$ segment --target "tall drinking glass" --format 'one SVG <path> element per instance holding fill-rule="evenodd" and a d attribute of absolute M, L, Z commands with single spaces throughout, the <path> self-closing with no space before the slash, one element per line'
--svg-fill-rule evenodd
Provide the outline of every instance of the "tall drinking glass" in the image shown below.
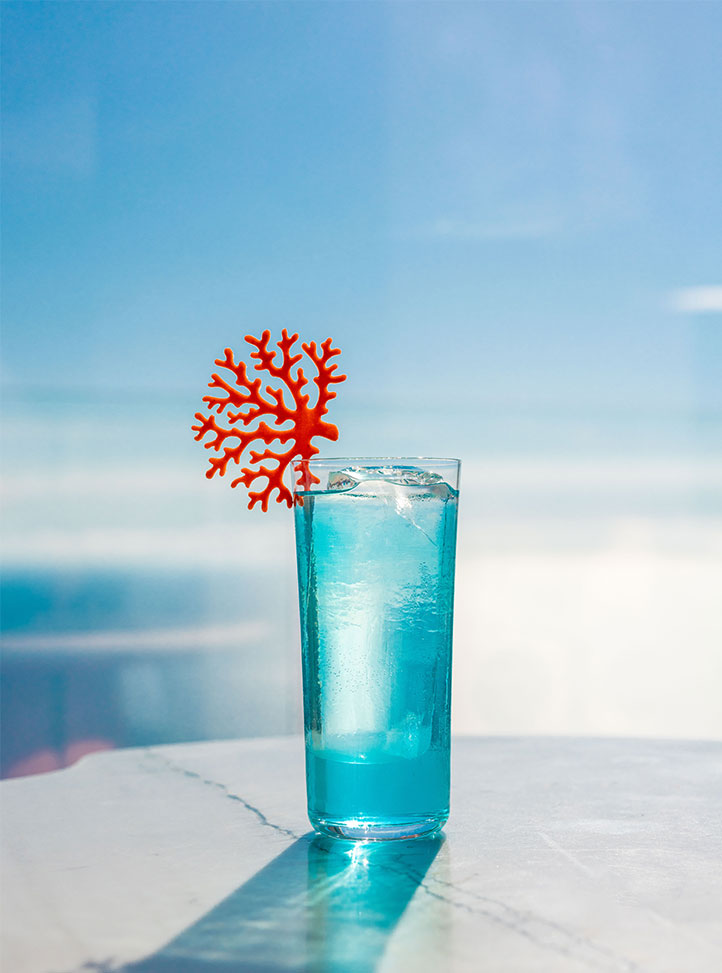
<path fill-rule="evenodd" d="M 410 838 L 441 829 L 449 814 L 450 768 L 450 707 L 453 603 L 459 464 L 456 459 L 311 459 L 299 463 L 299 483 L 295 492 L 295 520 L 302 646 L 308 816 L 316 830 L 334 836 L 353 839 Z"/>

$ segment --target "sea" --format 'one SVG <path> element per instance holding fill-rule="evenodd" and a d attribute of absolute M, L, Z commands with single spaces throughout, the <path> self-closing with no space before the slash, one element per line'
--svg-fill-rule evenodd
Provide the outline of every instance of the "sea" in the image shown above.
<path fill-rule="evenodd" d="M 293 515 L 285 506 L 249 511 L 242 490 L 204 476 L 208 456 L 190 431 L 196 404 L 182 395 L 72 392 L 6 396 L 2 429 L 2 775 L 15 776 L 65 766 L 93 750 L 193 740 L 297 733 L 303 725 Z M 353 402 L 333 415 L 343 434 L 322 456 L 456 456 L 462 460 L 454 651 L 453 730 L 460 734 L 555 734 L 720 738 L 722 729 L 722 414 L 709 409 L 598 409 L 473 401 L 438 401 L 420 392 L 419 401 Z"/>

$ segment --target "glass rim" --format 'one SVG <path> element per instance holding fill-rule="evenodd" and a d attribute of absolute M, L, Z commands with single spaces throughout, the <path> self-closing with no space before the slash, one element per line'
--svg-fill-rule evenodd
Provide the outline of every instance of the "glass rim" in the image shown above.
<path fill-rule="evenodd" d="M 299 458 L 296 462 L 304 463 L 327 462 L 340 463 L 340 462 L 365 464 L 382 461 L 391 465 L 399 465 L 403 462 L 410 461 L 433 464 L 440 464 L 461 465 L 460 458 L 444 457 L 418 456 L 343 456 L 337 457 L 317 455 L 309 458 Z"/>
<path fill-rule="evenodd" d="M 294 466 L 297 476 L 294 481 L 293 493 L 297 495 L 316 491 L 313 485 L 321 482 L 320 478 L 333 472 L 354 469 L 372 472 L 375 469 L 382 469 L 390 472 L 416 470 L 435 474 L 448 481 L 451 488 L 457 490 L 461 469 L 461 459 L 448 457 L 390 456 L 340 457 L 314 456 L 309 458 L 296 460 Z M 327 492 L 325 489 L 317 492 Z M 344 492 L 336 490 L 331 492 Z"/>

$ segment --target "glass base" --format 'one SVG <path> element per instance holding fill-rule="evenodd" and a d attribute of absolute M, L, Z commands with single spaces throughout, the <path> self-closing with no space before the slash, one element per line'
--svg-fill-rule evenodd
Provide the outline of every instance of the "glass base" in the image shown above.
<path fill-rule="evenodd" d="M 309 809 L 309 818 L 313 827 L 317 832 L 330 837 L 349 840 L 370 841 L 405 840 L 421 837 L 427 837 L 441 830 L 448 819 L 448 813 L 418 815 L 402 819 L 340 819 L 317 815 Z"/>

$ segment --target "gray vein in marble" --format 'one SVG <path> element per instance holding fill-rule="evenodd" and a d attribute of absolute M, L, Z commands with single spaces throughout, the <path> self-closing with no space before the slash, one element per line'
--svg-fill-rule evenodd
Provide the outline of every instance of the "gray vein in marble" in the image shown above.
<path fill-rule="evenodd" d="M 143 752 L 145 757 L 149 757 L 162 764 L 164 768 L 173 772 L 194 780 L 219 791 L 230 800 L 239 803 L 245 808 L 256 816 L 261 825 L 296 840 L 302 836 L 270 821 L 261 810 L 248 802 L 239 795 L 230 792 L 224 784 L 207 778 L 196 772 L 183 767 L 153 749 L 147 749 Z"/>
<path fill-rule="evenodd" d="M 386 864 L 386 868 L 412 879 L 424 893 L 446 904 L 472 915 L 479 915 L 526 939 L 541 948 L 582 962 L 590 968 L 625 973 L 643 973 L 641 966 L 626 958 L 620 956 L 610 949 L 543 917 L 530 912 L 522 912 L 501 901 L 466 890 L 457 885 L 432 876 L 422 877 L 409 868 L 396 869 Z M 145 754 L 161 763 L 164 768 L 216 789 L 254 814 L 262 825 L 294 839 L 301 836 L 268 820 L 263 812 L 240 796 L 229 791 L 224 784 L 207 778 L 176 763 L 154 750 L 148 749 Z M 431 885 L 442 886 L 456 893 L 485 904 L 488 908 L 476 907 L 433 889 Z M 541 837 L 549 847 L 568 857 L 558 845 L 540 833 Z M 574 858 L 573 864 L 590 877 L 589 871 Z M 561 942 L 550 941 L 549 935 L 561 938 Z M 533 926 L 542 927 L 537 932 Z"/>
<path fill-rule="evenodd" d="M 601 944 L 530 911 L 520 911 L 499 900 L 470 891 L 431 875 L 426 878 L 413 875 L 409 870 L 409 875 L 417 881 L 419 887 L 428 895 L 473 915 L 480 915 L 533 943 L 540 948 L 574 959 L 593 969 L 599 969 L 621 973 L 643 973 L 642 967 Z M 431 885 L 441 886 L 459 894 L 485 904 L 487 908 L 475 907 L 433 889 Z M 569 943 L 555 942 L 543 937 L 554 934 Z M 542 927 L 537 933 L 530 926 Z"/>

